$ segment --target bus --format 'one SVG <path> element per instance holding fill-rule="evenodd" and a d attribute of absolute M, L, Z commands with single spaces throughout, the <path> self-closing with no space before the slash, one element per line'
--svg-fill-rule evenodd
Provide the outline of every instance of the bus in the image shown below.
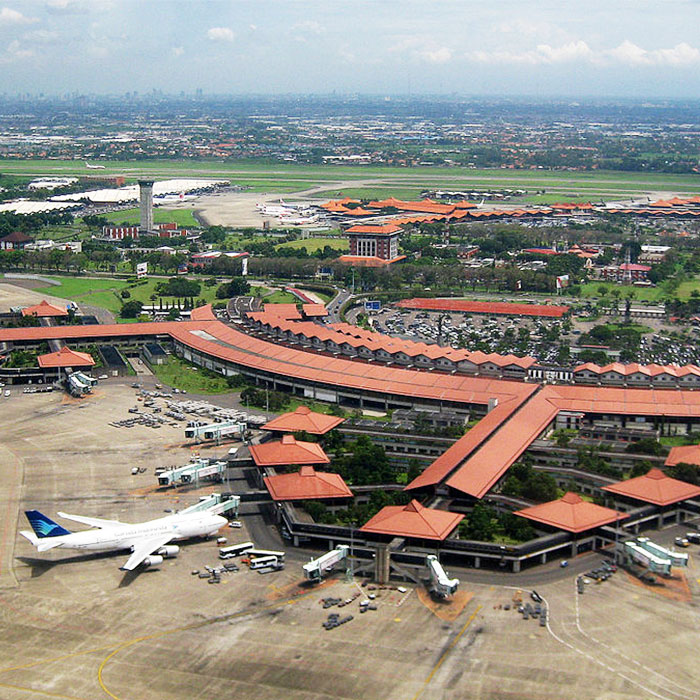
<path fill-rule="evenodd" d="M 285 565 L 277 557 L 273 555 L 263 556 L 254 558 L 250 560 L 249 568 L 252 570 L 267 568 L 281 568 Z"/>
<path fill-rule="evenodd" d="M 254 548 L 254 542 L 245 542 L 225 547 L 219 549 L 219 559 L 227 559 L 239 556 L 247 553 Z"/>
<path fill-rule="evenodd" d="M 266 550 L 251 548 L 246 551 L 246 555 L 253 558 L 273 556 L 277 558 L 279 562 L 283 564 L 285 557 L 285 552 L 281 551 Z"/>

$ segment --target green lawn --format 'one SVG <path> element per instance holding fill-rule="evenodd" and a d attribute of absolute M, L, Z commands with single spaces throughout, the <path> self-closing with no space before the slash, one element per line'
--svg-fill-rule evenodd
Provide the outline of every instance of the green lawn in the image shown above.
<path fill-rule="evenodd" d="M 337 199 L 347 197 L 364 200 L 380 200 L 392 197 L 408 201 L 414 201 L 419 199 L 423 188 L 417 187 L 407 187 L 387 185 L 386 186 L 349 188 L 345 188 L 337 190 L 326 190 L 316 193 L 312 196 L 324 199 Z"/>
<path fill-rule="evenodd" d="M 154 215 L 154 223 L 169 223 L 173 222 L 182 227 L 189 228 L 197 228 L 201 226 L 194 216 L 192 210 L 182 209 L 178 209 L 170 210 L 156 207 L 153 211 Z M 131 225 L 139 223 L 140 219 L 140 213 L 138 208 L 133 208 L 108 213 L 104 216 L 107 220 L 115 224 L 124 224 Z"/>
<path fill-rule="evenodd" d="M 624 303 L 628 290 L 634 292 L 634 301 L 652 301 L 657 302 L 665 295 L 664 290 L 659 287 L 627 287 L 608 282 L 594 281 L 581 285 L 581 298 L 591 298 L 595 297 L 602 298 L 598 291 L 602 287 L 607 288 L 608 292 L 606 299 L 612 299 L 611 292 L 614 288 L 621 292 L 619 303 Z"/>
<path fill-rule="evenodd" d="M 307 239 L 291 241 L 277 245 L 276 248 L 281 248 L 298 249 L 305 248 L 308 254 L 312 254 L 319 250 L 322 250 L 325 246 L 329 246 L 335 250 L 340 251 L 349 251 L 349 244 L 347 238 L 309 238 Z"/>
<path fill-rule="evenodd" d="M 226 379 L 203 368 L 197 368 L 181 359 L 171 355 L 163 365 L 153 365 L 153 369 L 159 381 L 170 387 L 183 389 L 190 393 L 203 394 L 220 394 L 232 391 Z"/>
<path fill-rule="evenodd" d="M 47 286 L 36 290 L 48 296 L 53 296 L 67 299 L 104 308 L 118 315 L 123 301 L 132 300 L 137 300 L 149 305 L 154 302 L 149 297 L 155 293 L 155 286 L 162 280 L 151 278 L 141 285 L 130 283 L 125 280 L 120 280 L 108 278 L 97 279 L 93 278 L 52 276 L 49 278 L 62 282 L 57 286 Z M 217 301 L 215 294 L 217 286 L 207 287 L 202 284 L 199 297 L 209 304 Z M 130 294 L 129 299 L 121 299 L 120 292 L 127 288 Z M 172 303 L 177 300 L 172 297 L 162 297 L 163 301 Z"/>
<path fill-rule="evenodd" d="M 299 300 L 292 294 L 288 292 L 280 290 L 278 290 L 267 296 L 263 297 L 263 302 L 266 303 L 278 304 L 283 303 L 297 303 Z"/>
<path fill-rule="evenodd" d="M 142 177 L 166 178 L 175 177 L 225 177 L 236 183 L 250 184 L 261 191 L 272 191 L 274 187 L 305 189 L 311 184 L 328 183 L 328 192 L 334 192 L 332 181 L 377 179 L 375 189 L 392 190 L 398 195 L 402 188 L 414 190 L 430 187 L 448 187 L 453 190 L 465 187 L 545 189 L 549 195 L 557 190 L 577 193 L 582 199 L 610 193 L 637 193 L 664 190 L 682 193 L 700 193 L 700 178 L 693 174 L 665 174 L 612 171 L 590 171 L 580 172 L 537 170 L 475 169 L 463 167 L 417 167 L 409 168 L 370 166 L 365 167 L 306 165 L 236 161 L 152 160 L 148 161 L 104 161 L 103 175 L 124 175 L 130 182 Z M 82 161 L 66 160 L 26 160 L 0 159 L 0 171 L 12 175 L 80 175 L 94 174 L 86 169 Z"/>

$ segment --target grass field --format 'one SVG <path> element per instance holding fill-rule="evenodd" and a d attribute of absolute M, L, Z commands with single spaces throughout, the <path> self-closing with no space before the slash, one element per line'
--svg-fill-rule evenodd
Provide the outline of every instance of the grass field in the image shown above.
<path fill-rule="evenodd" d="M 622 195 L 662 190 L 683 193 L 700 193 L 700 178 L 692 174 L 674 175 L 611 171 L 568 172 L 540 170 L 472 169 L 460 167 L 417 167 L 413 168 L 379 167 L 318 166 L 275 163 L 176 160 L 172 161 L 104 161 L 105 170 L 100 172 L 106 176 L 120 174 L 133 181 L 140 177 L 169 178 L 179 176 L 219 177 L 271 191 L 271 185 L 304 189 L 312 184 L 329 183 L 328 191 L 338 191 L 333 182 L 346 182 L 376 179 L 376 187 L 390 189 L 407 188 L 446 187 L 457 189 L 462 187 L 546 189 L 548 194 L 558 191 L 574 193 L 583 198 L 609 194 Z M 19 160 L 1 159 L 0 172 L 12 175 L 90 175 L 81 161 L 65 160 Z"/>
<path fill-rule="evenodd" d="M 606 299 L 611 300 L 611 291 L 616 289 L 622 293 L 619 302 L 623 304 L 628 288 L 635 293 L 634 300 L 641 301 L 650 301 L 657 302 L 665 295 L 664 291 L 658 287 L 633 287 L 629 288 L 614 283 L 597 281 L 585 283 L 581 287 L 581 298 L 602 298 L 598 290 L 602 287 L 607 288 L 608 292 Z"/>
<path fill-rule="evenodd" d="M 263 302 L 266 303 L 278 304 L 283 303 L 295 303 L 299 301 L 294 295 L 288 292 L 280 290 L 278 290 L 267 296 L 263 297 Z"/>
<path fill-rule="evenodd" d="M 50 278 L 60 282 L 57 286 L 47 286 L 36 290 L 44 294 L 72 300 L 78 303 L 84 303 L 104 308 L 118 315 L 123 301 L 132 300 L 138 300 L 145 304 L 153 303 L 149 297 L 155 293 L 155 285 L 162 280 L 154 279 L 147 279 L 146 284 L 138 285 L 131 284 L 126 281 L 107 278 L 101 279 L 77 277 L 71 277 L 51 276 Z M 217 301 L 215 295 L 217 286 L 209 287 L 202 285 L 198 298 L 204 299 L 208 304 Z M 126 288 L 130 293 L 129 299 L 122 299 L 119 295 Z M 174 302 L 175 298 L 162 296 L 163 301 Z"/>
<path fill-rule="evenodd" d="M 185 209 L 180 209 L 170 210 L 159 208 L 154 208 L 154 223 L 166 223 L 175 222 L 178 226 L 191 228 L 200 226 L 200 224 L 194 216 L 192 211 Z M 107 220 L 116 224 L 125 224 L 129 225 L 139 223 L 140 219 L 140 213 L 138 208 L 135 208 L 112 212 L 104 215 Z"/>
<path fill-rule="evenodd" d="M 201 394 L 219 394 L 232 391 L 228 384 L 226 379 L 203 368 L 196 368 L 188 363 L 174 356 L 169 356 L 164 365 L 153 365 L 154 372 L 159 380 L 164 384 L 174 388 L 183 389 L 190 393 Z"/>
<path fill-rule="evenodd" d="M 370 200 L 380 200 L 392 197 L 409 201 L 414 201 L 420 199 L 422 188 L 417 187 L 385 186 L 383 187 L 372 187 L 344 188 L 337 190 L 325 190 L 314 194 L 313 196 L 323 199 L 334 199 L 348 197 L 355 199 Z"/>
<path fill-rule="evenodd" d="M 297 249 L 305 248 L 308 254 L 312 254 L 319 250 L 322 250 L 325 246 L 329 246 L 335 250 L 340 251 L 349 251 L 349 244 L 347 239 L 335 238 L 310 238 L 308 239 L 291 241 L 277 245 L 276 248 Z"/>

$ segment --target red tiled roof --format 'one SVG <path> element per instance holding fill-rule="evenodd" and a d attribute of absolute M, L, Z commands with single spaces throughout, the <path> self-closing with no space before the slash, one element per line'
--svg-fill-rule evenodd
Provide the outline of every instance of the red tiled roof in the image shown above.
<path fill-rule="evenodd" d="M 700 445 L 690 445 L 688 446 L 677 446 L 672 448 L 665 462 L 665 466 L 674 466 L 681 463 L 700 465 Z"/>
<path fill-rule="evenodd" d="M 345 233 L 358 233 L 381 234 L 393 234 L 401 231 L 400 227 L 393 223 L 388 223 L 381 225 L 373 225 L 369 224 L 361 225 L 354 225 L 347 229 Z"/>
<path fill-rule="evenodd" d="M 249 447 L 252 458 L 257 466 L 275 466 L 309 464 L 326 464 L 331 461 L 318 443 L 298 441 L 291 435 L 284 435 L 280 441 L 269 442 Z"/>
<path fill-rule="evenodd" d="M 556 306 L 529 304 L 521 304 L 501 302 L 481 302 L 462 299 L 449 299 L 439 298 L 435 299 L 421 298 L 413 298 L 399 301 L 397 305 L 404 308 L 446 311 L 455 311 L 471 313 L 503 314 L 510 315 L 553 317 L 561 317 L 570 310 L 568 306 Z"/>
<path fill-rule="evenodd" d="M 541 523 L 574 533 L 579 533 L 629 517 L 626 514 L 585 501 L 578 494 L 568 491 L 562 498 L 546 503 L 516 511 L 514 514 Z"/>
<path fill-rule="evenodd" d="M 299 472 L 265 477 L 264 482 L 274 501 L 306 500 L 315 499 L 346 498 L 354 496 L 352 492 L 339 474 L 314 471 L 313 466 L 302 466 Z"/>
<path fill-rule="evenodd" d="M 669 477 L 659 469 L 653 468 L 645 475 L 616 483 L 608 486 L 604 486 L 603 490 L 637 500 L 663 506 L 700 496 L 700 487 Z"/>
<path fill-rule="evenodd" d="M 20 231 L 14 231 L 0 238 L 0 242 L 15 243 L 25 243 L 29 242 L 33 239 Z"/>
<path fill-rule="evenodd" d="M 203 306 L 196 308 L 192 310 L 190 315 L 190 319 L 194 321 L 213 321 L 217 319 L 213 312 L 211 303 Z"/>
<path fill-rule="evenodd" d="M 39 304 L 23 308 L 22 311 L 22 316 L 49 317 L 65 317 L 69 315 L 66 309 L 50 304 L 46 300 L 42 300 Z"/>
<path fill-rule="evenodd" d="M 305 406 L 299 406 L 295 411 L 284 414 L 269 421 L 262 428 L 266 430 L 290 432 L 295 432 L 304 431 L 310 434 L 315 434 L 319 435 L 324 434 L 336 427 L 346 419 L 314 412 Z"/>
<path fill-rule="evenodd" d="M 319 303 L 308 303 L 302 305 L 302 311 L 304 316 L 311 318 L 324 317 L 328 315 L 328 311 L 324 305 Z"/>
<path fill-rule="evenodd" d="M 301 319 L 301 315 L 295 303 L 268 304 L 268 303 L 264 305 L 264 312 L 269 315 L 285 319 Z"/>
<path fill-rule="evenodd" d="M 457 526 L 464 516 L 460 514 L 423 507 L 417 500 L 413 500 L 407 506 L 386 506 L 359 529 L 365 532 L 443 541 Z"/>
<path fill-rule="evenodd" d="M 38 356 L 38 363 L 41 368 L 69 367 L 94 366 L 95 362 L 90 354 L 69 349 L 66 345 L 58 351 Z"/>

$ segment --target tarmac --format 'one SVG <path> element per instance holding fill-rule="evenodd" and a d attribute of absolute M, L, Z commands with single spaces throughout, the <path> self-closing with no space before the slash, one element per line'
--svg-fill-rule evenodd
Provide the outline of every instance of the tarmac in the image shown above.
<path fill-rule="evenodd" d="M 57 510 L 134 522 L 162 516 L 165 510 L 189 505 L 214 485 L 192 491 L 154 490 L 154 467 L 185 462 L 195 449 L 183 444 L 182 426 L 115 428 L 108 424 L 128 417 L 127 409 L 135 404 L 135 391 L 121 381 L 102 381 L 92 397 L 75 401 L 59 394 L 17 394 L 0 399 L 2 478 L 0 482 L 0 696 L 5 700 L 36 698 L 167 700 L 201 698 L 422 700 L 586 698 L 698 698 L 697 634 L 700 628 L 698 571 L 693 557 L 684 577 L 687 597 L 670 597 L 619 572 L 603 584 L 588 583 L 582 596 L 576 592 L 575 575 L 599 564 L 600 554 L 584 554 L 562 570 L 557 563 L 515 577 L 505 572 L 449 571 L 462 580 L 454 602 L 431 601 L 415 584 L 392 582 L 393 589 L 375 589 L 377 609 L 360 614 L 358 604 L 370 591 L 360 578 L 349 582 L 342 571 L 317 589 L 304 586 L 300 564 L 308 553 L 288 548 L 286 569 L 263 576 L 243 566 L 214 586 L 190 572 L 219 564 L 215 540 L 184 542 L 178 557 L 145 572 L 120 572 L 128 552 L 84 555 L 61 549 L 40 554 L 17 532 L 27 526 L 22 510 L 35 507 L 73 530 L 83 527 L 56 517 Z M 280 541 L 274 527 L 257 512 L 242 511 L 243 529 L 222 531 L 230 543 L 252 539 L 268 546 Z M 549 609 L 546 627 L 514 610 L 514 597 L 527 602 L 533 581 Z M 342 609 L 323 609 L 320 599 L 331 596 L 346 600 L 358 592 L 360 596 Z M 354 619 L 328 632 L 321 626 L 331 611 Z M 674 529 L 652 536 L 662 542 L 673 541 Z M 217 457 L 227 449 L 208 449 L 207 456 Z M 143 474 L 131 475 L 133 465 L 147 468 Z"/>

